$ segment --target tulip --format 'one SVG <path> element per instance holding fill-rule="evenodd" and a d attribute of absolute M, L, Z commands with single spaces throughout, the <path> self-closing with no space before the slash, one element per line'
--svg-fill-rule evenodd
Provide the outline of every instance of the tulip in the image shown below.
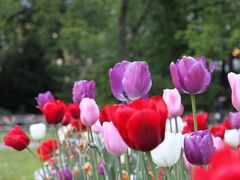
<path fill-rule="evenodd" d="M 98 172 L 100 175 L 104 175 L 104 167 L 103 163 L 99 163 L 98 166 Z"/>
<path fill-rule="evenodd" d="M 42 123 L 37 123 L 39 124 L 33 124 L 29 127 L 30 131 L 30 136 L 31 134 L 32 139 L 36 140 L 40 140 L 44 138 L 46 133 L 46 125 Z"/>
<path fill-rule="evenodd" d="M 165 126 L 168 112 L 167 111 L 167 107 L 163 99 L 159 96 L 154 96 L 156 97 L 151 97 L 147 100 L 143 99 L 139 99 L 128 104 L 124 105 L 119 105 L 119 107 L 112 110 L 112 114 L 113 122 L 115 126 L 118 130 L 121 136 L 128 146 L 136 150 L 145 151 L 150 151 L 156 147 L 164 140 L 165 130 Z"/>
<path fill-rule="evenodd" d="M 161 167 L 170 167 L 174 165 L 178 160 L 180 158 L 182 142 L 182 137 L 181 133 L 173 134 L 175 133 L 166 132 L 164 141 L 154 149 L 151 152 L 151 153 L 154 163 Z"/>
<path fill-rule="evenodd" d="M 72 117 L 73 118 L 77 119 L 80 118 L 80 109 L 78 104 L 74 103 L 69 103 L 67 107 L 69 112 L 70 112 L 70 113 Z"/>
<path fill-rule="evenodd" d="M 81 113 L 81 119 L 82 123 L 86 126 L 90 126 L 94 124 L 99 118 L 99 113 L 100 115 L 99 109 L 94 99 L 85 98 L 81 101 L 80 105 Z"/>
<path fill-rule="evenodd" d="M 166 131 L 174 133 L 177 133 L 176 126 L 176 122 L 174 118 L 170 119 L 167 119 L 166 124 Z M 178 132 L 182 132 L 184 128 L 184 126 L 187 124 L 180 118 L 182 117 L 177 117 L 177 122 Z"/>
<path fill-rule="evenodd" d="M 235 129 L 231 129 L 233 130 L 226 130 L 224 136 L 224 141 L 232 146 L 236 147 L 240 142 L 239 131 Z"/>
<path fill-rule="evenodd" d="M 16 150 L 19 151 L 21 151 L 28 147 L 28 145 L 30 141 L 30 139 L 29 138 L 21 128 L 22 127 L 20 127 L 16 125 L 16 126 L 12 128 L 4 138 L 3 140 L 4 140 L 5 145 L 11 147 Z"/>
<path fill-rule="evenodd" d="M 197 131 L 185 136 L 184 141 L 184 152 L 187 159 L 191 164 L 198 165 L 207 165 L 212 155 L 215 151 L 215 147 L 214 146 L 212 137 L 208 130 L 203 130 L 205 131 Z"/>
<path fill-rule="evenodd" d="M 196 167 L 192 173 L 192 178 L 190 179 L 196 180 L 200 180 L 204 179 L 209 180 L 236 180 L 240 179 L 240 170 L 239 172 L 240 166 L 240 153 L 233 150 L 228 146 L 226 146 L 222 149 L 217 151 L 216 152 L 213 156 L 210 164 L 208 168 L 202 167 Z"/>
<path fill-rule="evenodd" d="M 73 88 L 72 95 L 73 93 L 73 102 L 77 104 L 81 104 L 79 103 L 81 102 L 83 98 L 89 98 L 94 99 L 95 97 L 95 81 L 91 80 L 93 81 L 82 80 L 80 81 L 75 81 Z"/>
<path fill-rule="evenodd" d="M 72 118 L 71 115 L 70 111 L 68 109 L 65 113 L 65 114 L 61 123 L 62 125 L 66 126 L 70 123 Z"/>
<path fill-rule="evenodd" d="M 97 134 L 102 133 L 102 129 L 103 129 L 99 121 L 100 120 L 96 121 L 96 123 L 91 126 L 93 132 Z"/>
<path fill-rule="evenodd" d="M 54 139 L 49 139 L 47 140 L 42 142 L 38 148 L 36 149 L 38 155 L 41 161 L 42 160 L 44 161 L 49 159 L 53 156 L 53 152 L 58 148 L 57 141 Z"/>
<path fill-rule="evenodd" d="M 213 62 L 210 66 L 209 69 L 207 68 L 206 61 L 204 57 L 195 58 L 188 56 L 183 56 L 183 58 L 177 61 L 176 65 L 172 62 L 170 66 L 170 69 L 172 78 L 174 85 L 178 90 L 178 91 L 182 93 L 193 94 L 199 94 L 205 91 L 208 87 L 211 81 L 211 74 L 214 70 L 215 69 L 215 65 Z"/>
<path fill-rule="evenodd" d="M 49 91 L 43 93 L 39 93 L 37 97 L 35 97 L 35 99 L 37 102 L 39 108 L 41 109 L 47 101 L 52 100 L 54 100 L 54 98 L 51 92 Z"/>
<path fill-rule="evenodd" d="M 71 126 L 74 127 L 78 132 L 81 128 L 81 131 L 86 131 L 87 128 L 86 127 L 81 121 L 80 119 L 72 119 L 71 122 Z"/>
<path fill-rule="evenodd" d="M 142 61 L 136 61 L 132 62 L 126 61 L 125 60 L 120 63 L 117 63 L 114 67 L 109 70 L 109 75 L 111 88 L 113 96 L 120 101 L 127 101 L 131 100 L 131 101 L 144 97 L 146 97 L 152 85 L 151 75 L 149 69 L 148 65 L 146 62 Z"/>
<path fill-rule="evenodd" d="M 208 129 L 207 122 L 208 113 L 204 112 L 205 113 L 198 113 L 196 116 L 198 128 L 198 130 L 204 130 Z M 184 122 L 188 123 L 187 124 L 184 128 L 183 131 L 183 133 L 189 133 L 194 131 L 194 124 L 193 115 L 191 114 L 187 114 L 189 115 L 186 115 L 182 118 Z"/>
<path fill-rule="evenodd" d="M 70 168 L 66 167 L 64 169 L 64 179 L 62 176 L 62 171 L 61 167 L 58 171 L 58 175 L 60 180 L 64 180 L 62 179 L 68 180 L 72 180 L 72 172 Z"/>
<path fill-rule="evenodd" d="M 128 147 L 121 137 L 118 131 L 112 122 L 104 122 L 102 132 L 103 137 L 104 141 L 104 145 L 105 145 L 107 151 L 111 154 L 116 156 L 120 156 L 126 152 Z"/>
<path fill-rule="evenodd" d="M 230 122 L 228 119 L 226 120 L 220 124 L 216 125 L 211 128 L 211 132 L 215 137 L 217 136 L 223 139 L 224 137 L 225 131 L 228 129 L 230 129 Z"/>
<path fill-rule="evenodd" d="M 229 114 L 230 121 L 230 125 L 232 129 L 236 128 L 234 129 L 239 129 L 240 127 L 240 112 L 233 113 L 231 111 Z"/>
<path fill-rule="evenodd" d="M 63 119 L 67 108 L 63 101 L 59 100 L 51 100 L 44 104 L 42 111 L 45 117 L 48 124 L 56 124 L 60 123 Z"/>
<path fill-rule="evenodd" d="M 231 88 L 232 94 L 231 93 L 232 104 L 236 110 L 237 109 L 239 112 L 240 110 L 240 97 L 239 93 L 240 85 L 240 74 L 236 74 L 232 72 L 231 72 L 229 73 L 228 74 L 228 80 Z"/>
<path fill-rule="evenodd" d="M 168 117 L 171 118 L 179 116 L 181 116 L 183 112 L 184 108 L 182 104 L 181 103 L 181 97 L 177 89 L 176 88 L 174 89 L 164 89 L 163 92 L 163 99 L 165 102 L 168 108 Z"/>
<path fill-rule="evenodd" d="M 214 145 L 214 147 L 218 150 L 224 147 L 224 143 L 220 137 L 216 137 L 212 136 Z"/>

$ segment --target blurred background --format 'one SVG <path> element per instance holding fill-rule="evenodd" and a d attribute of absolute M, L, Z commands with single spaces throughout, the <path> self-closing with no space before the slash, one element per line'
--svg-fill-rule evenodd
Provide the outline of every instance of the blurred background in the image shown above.
<path fill-rule="evenodd" d="M 152 76 L 153 84 L 150 95 L 162 95 L 163 88 L 173 88 L 169 68 L 170 62 L 180 58 L 184 55 L 199 56 L 205 56 L 209 62 L 216 62 L 216 70 L 213 74 L 211 86 L 205 93 L 197 96 L 197 109 L 214 114 L 220 101 L 221 109 L 223 105 L 226 112 L 233 110 L 230 99 L 230 90 L 227 79 L 227 73 L 231 71 L 240 73 L 240 0 L 120 0 L 0 0 L 0 140 L 1 138 L 0 149 L 4 149 L 2 139 L 5 135 L 7 130 L 14 124 L 27 125 L 44 120 L 36 108 L 35 97 L 41 92 L 51 90 L 55 98 L 63 99 L 67 103 L 72 101 L 72 89 L 74 80 L 96 80 L 96 100 L 100 106 L 116 102 L 111 93 L 108 76 L 108 70 L 116 63 L 126 59 L 131 60 L 144 60 L 148 62 Z M 40 165 L 31 159 L 26 151 L 20 153 L 8 149 L 0 151 L 0 180 L 27 179 L 33 179 L 33 173 Z M 184 105 L 187 113 L 191 111 L 190 96 L 182 95 Z"/>
<path fill-rule="evenodd" d="M 36 107 L 35 98 L 39 92 L 52 91 L 55 97 L 62 99 L 68 102 L 72 101 L 72 87 L 75 80 L 87 79 L 96 81 L 96 98 L 99 105 L 110 104 L 116 102 L 111 94 L 108 76 L 108 71 L 115 63 L 124 59 L 133 60 L 144 60 L 149 63 L 153 84 L 150 95 L 161 95 L 164 88 L 172 88 L 169 66 L 171 61 L 175 61 L 184 55 L 199 56 L 205 56 L 207 60 L 216 62 L 217 68 L 213 75 L 212 83 L 208 91 L 201 95 L 197 96 L 197 108 L 210 112 L 215 111 L 216 98 L 220 96 L 226 97 L 225 108 L 230 109 L 229 87 L 226 74 L 230 71 L 239 72 L 240 68 L 239 56 L 240 52 L 240 0 L 234 0 L 171 0 L 57 0 L 47 1 L 43 0 L 0 0 L 0 115 L 39 113 Z M 190 97 L 183 95 L 183 103 L 190 112 Z"/>

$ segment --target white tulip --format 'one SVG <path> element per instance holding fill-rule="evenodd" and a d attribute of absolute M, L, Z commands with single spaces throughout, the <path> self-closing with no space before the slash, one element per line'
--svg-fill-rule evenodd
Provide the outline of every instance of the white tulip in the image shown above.
<path fill-rule="evenodd" d="M 176 125 L 175 120 L 174 118 L 170 119 L 167 119 L 166 124 L 166 128 L 165 126 L 166 131 L 174 133 L 177 133 L 176 129 Z M 182 119 L 181 118 L 181 117 L 177 117 L 178 132 L 180 132 L 178 133 L 182 132 L 185 125 L 185 121 L 184 123 Z M 170 125 L 171 122 L 171 127 Z"/>
<path fill-rule="evenodd" d="M 236 147 L 240 142 L 240 139 L 238 130 L 234 129 L 230 129 L 232 130 L 226 130 L 224 136 L 224 141 L 232 146 Z"/>
<path fill-rule="evenodd" d="M 46 133 L 46 125 L 42 123 L 37 123 L 39 124 L 33 124 L 29 127 L 30 131 L 30 136 L 31 134 L 32 139 L 36 140 L 40 140 L 44 138 Z"/>
<path fill-rule="evenodd" d="M 154 163 L 160 166 L 161 167 L 170 167 L 174 165 L 178 160 L 180 158 L 181 152 L 182 142 L 183 140 L 182 135 L 181 133 L 173 134 L 175 133 L 166 132 L 165 134 L 165 138 L 163 142 L 161 144 L 151 151 L 151 153 Z"/>

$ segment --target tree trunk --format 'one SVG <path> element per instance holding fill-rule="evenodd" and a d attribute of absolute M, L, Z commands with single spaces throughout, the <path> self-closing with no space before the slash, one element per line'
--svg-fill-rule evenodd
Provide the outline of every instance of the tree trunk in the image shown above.
<path fill-rule="evenodd" d="M 125 40 L 126 34 L 125 36 L 126 32 L 126 22 L 127 12 L 128 0 L 121 0 L 121 8 L 119 20 L 119 42 L 120 56 L 122 57 L 126 56 L 126 44 Z"/>

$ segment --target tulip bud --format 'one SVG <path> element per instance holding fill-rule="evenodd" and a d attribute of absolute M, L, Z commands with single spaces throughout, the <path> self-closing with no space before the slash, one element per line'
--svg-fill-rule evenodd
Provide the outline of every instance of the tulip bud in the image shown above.
<path fill-rule="evenodd" d="M 88 176 L 92 176 L 92 168 L 90 163 L 88 162 L 86 162 L 82 167 L 83 172 L 87 174 Z"/>
<path fill-rule="evenodd" d="M 46 133 L 46 125 L 42 123 L 37 123 L 39 124 L 33 124 L 29 127 L 30 131 L 30 136 L 31 134 L 32 139 L 36 140 L 40 140 L 44 138 Z"/>
<path fill-rule="evenodd" d="M 188 56 L 183 56 L 183 58 L 179 60 L 174 65 L 173 61 L 170 66 L 170 69 L 172 78 L 174 85 L 178 90 L 178 91 L 182 93 L 193 94 L 198 94 L 204 92 L 208 87 L 211 81 L 211 74 L 214 70 L 216 65 L 212 63 L 208 69 L 206 62 L 206 61 L 204 57 L 195 58 Z"/>
<path fill-rule="evenodd" d="M 73 176 L 76 177 L 78 176 L 80 172 L 78 166 L 77 165 L 73 167 Z"/>
<path fill-rule="evenodd" d="M 205 131 L 197 131 L 185 136 L 184 141 L 184 152 L 187 159 L 191 164 L 198 165 L 206 165 L 208 164 L 210 159 L 215 151 L 216 150 L 214 146 L 212 137 L 208 130 L 203 130 Z"/>
<path fill-rule="evenodd" d="M 122 169 L 122 174 L 123 180 L 129 180 L 129 176 L 127 171 L 123 170 Z"/>
<path fill-rule="evenodd" d="M 224 141 L 232 146 L 236 147 L 240 142 L 239 134 L 238 130 L 234 129 L 230 130 L 226 130 L 224 136 Z"/>
<path fill-rule="evenodd" d="M 64 179 L 62 176 L 62 171 L 61 167 L 58 171 L 59 180 L 64 180 L 62 179 L 68 180 L 72 180 L 72 172 L 70 168 L 66 167 L 64 169 Z"/>
<path fill-rule="evenodd" d="M 180 158 L 182 143 L 182 135 L 181 133 L 173 134 L 175 133 L 166 132 L 164 141 L 161 144 L 151 151 L 151 153 L 154 163 L 161 167 L 170 167 L 174 165 L 178 160 Z"/>
<path fill-rule="evenodd" d="M 84 125 L 89 126 L 93 125 L 99 118 L 99 116 L 100 112 L 98 107 L 94 99 L 85 98 L 81 101 L 80 105 L 81 113 L 81 120 Z"/>
<path fill-rule="evenodd" d="M 230 125 L 232 129 L 235 128 L 235 129 L 239 129 L 240 127 L 240 112 L 235 112 L 237 113 L 230 112 L 229 115 Z"/>
<path fill-rule="evenodd" d="M 123 140 L 118 131 L 112 122 L 104 122 L 103 125 L 102 135 L 103 135 L 104 142 L 106 149 L 109 153 L 113 155 L 120 156 L 126 152 L 128 147 L 124 141 Z"/>
<path fill-rule="evenodd" d="M 231 89 L 232 94 L 231 96 L 232 104 L 236 110 L 237 109 L 239 112 L 240 110 L 240 98 L 239 94 L 240 84 L 240 75 L 238 74 L 236 74 L 232 72 L 228 73 L 228 79 Z"/>
<path fill-rule="evenodd" d="M 98 172 L 100 175 L 104 175 L 104 167 L 103 163 L 99 163 L 98 166 Z"/>
<path fill-rule="evenodd" d="M 171 118 L 179 116 L 181 116 L 183 112 L 184 108 L 182 104 L 181 103 L 181 98 L 180 94 L 176 88 L 174 89 L 164 89 L 163 92 L 163 99 L 165 102 L 168 108 L 168 117 Z"/>

